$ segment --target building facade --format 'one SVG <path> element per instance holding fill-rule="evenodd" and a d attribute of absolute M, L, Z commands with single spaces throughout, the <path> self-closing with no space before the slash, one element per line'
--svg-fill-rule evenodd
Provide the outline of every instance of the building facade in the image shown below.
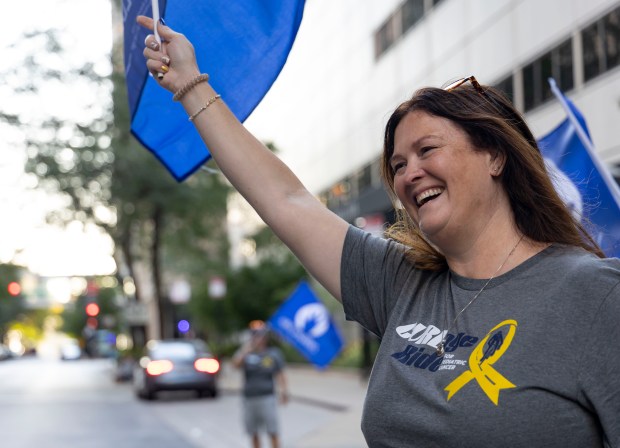
<path fill-rule="evenodd" d="M 280 156 L 302 180 L 326 205 L 348 221 L 371 231 L 380 231 L 381 224 L 391 219 L 392 207 L 379 179 L 378 160 L 382 150 L 383 128 L 393 109 L 421 86 L 441 86 L 461 77 L 475 75 L 481 83 L 497 86 L 506 92 L 525 115 L 536 137 L 546 134 L 565 118 L 563 110 L 551 93 L 547 81 L 550 76 L 585 115 L 595 147 L 603 161 L 613 168 L 620 160 L 620 0 L 307 0 L 303 21 L 288 61 L 280 76 L 265 99 L 245 123 L 261 140 L 273 142 L 280 150 Z"/>

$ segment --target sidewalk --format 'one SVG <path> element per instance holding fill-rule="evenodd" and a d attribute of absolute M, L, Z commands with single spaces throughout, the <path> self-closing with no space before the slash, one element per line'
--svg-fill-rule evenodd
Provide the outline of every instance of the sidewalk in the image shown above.
<path fill-rule="evenodd" d="M 362 409 L 367 386 L 367 380 L 361 378 L 360 373 L 356 370 L 329 368 L 324 371 L 320 371 L 311 366 L 290 364 L 286 368 L 287 378 L 292 401 L 324 408 L 333 411 L 334 417 L 326 424 L 294 444 L 294 448 L 362 448 L 367 446 L 362 435 L 360 427 Z M 220 387 L 224 390 L 239 391 L 242 384 L 241 372 L 226 363 L 223 370 L 227 373 L 221 377 Z"/>

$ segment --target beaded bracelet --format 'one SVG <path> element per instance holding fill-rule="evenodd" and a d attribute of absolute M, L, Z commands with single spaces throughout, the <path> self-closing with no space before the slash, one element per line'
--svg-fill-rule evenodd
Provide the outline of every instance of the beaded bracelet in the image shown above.
<path fill-rule="evenodd" d="M 190 122 L 193 122 L 196 117 L 210 106 L 219 99 L 222 97 L 218 94 L 207 101 L 204 106 L 203 106 L 197 111 L 188 118 Z"/>
<path fill-rule="evenodd" d="M 192 89 L 197 85 L 202 82 L 206 82 L 210 79 L 208 74 L 200 74 L 191 80 L 180 89 L 173 95 L 173 101 L 180 101 L 184 95 Z"/>

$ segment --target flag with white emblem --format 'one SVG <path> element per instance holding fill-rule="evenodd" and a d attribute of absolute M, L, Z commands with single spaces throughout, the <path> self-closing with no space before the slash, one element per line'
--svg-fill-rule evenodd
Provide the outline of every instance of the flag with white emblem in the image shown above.
<path fill-rule="evenodd" d="M 579 218 L 608 257 L 620 257 L 620 190 L 615 180 L 605 165 L 598 157 L 591 140 L 585 119 L 575 105 L 561 93 L 554 81 L 550 79 L 551 89 L 566 111 L 567 118 L 548 134 L 540 139 L 538 143 L 557 190 L 574 215 Z"/>
<path fill-rule="evenodd" d="M 325 368 L 337 355 L 344 344 L 328 310 L 307 283 L 302 281 L 291 295 L 274 314 L 269 321 L 269 326 L 318 368 Z"/>

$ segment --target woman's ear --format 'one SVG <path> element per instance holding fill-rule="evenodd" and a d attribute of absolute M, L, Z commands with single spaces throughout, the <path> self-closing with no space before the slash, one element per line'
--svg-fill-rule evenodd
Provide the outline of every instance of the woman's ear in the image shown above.
<path fill-rule="evenodd" d="M 491 154 L 490 174 L 495 177 L 499 176 L 503 171 L 505 163 L 505 154 L 500 151 L 496 151 Z"/>

